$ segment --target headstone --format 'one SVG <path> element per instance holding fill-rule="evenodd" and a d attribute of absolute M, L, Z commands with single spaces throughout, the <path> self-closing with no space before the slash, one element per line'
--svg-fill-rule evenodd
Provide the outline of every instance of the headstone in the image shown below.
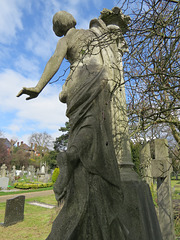
<path fill-rule="evenodd" d="M 155 159 L 152 160 L 152 171 L 153 177 L 157 178 L 157 199 L 159 214 L 159 221 L 162 234 L 164 239 L 170 240 L 174 240 L 175 239 L 174 226 L 173 207 L 172 203 L 171 184 L 171 179 L 170 175 L 172 171 L 172 164 L 170 159 L 169 158 L 168 147 L 168 143 L 166 139 L 155 139 L 154 142 Z"/>
<path fill-rule="evenodd" d="M 9 198 L 6 202 L 6 208 L 5 212 L 4 223 L 2 223 L 2 226 L 7 227 L 9 226 L 17 223 L 24 220 L 24 212 L 25 196 L 17 196 L 17 197 L 10 199 Z"/>
<path fill-rule="evenodd" d="M 41 167 L 41 174 L 45 174 L 45 166 L 44 163 Z"/>
<path fill-rule="evenodd" d="M 152 161 L 151 157 L 150 146 L 149 142 L 147 143 L 145 143 L 141 150 L 140 156 L 142 171 L 143 171 L 142 173 L 143 179 L 150 185 L 148 186 L 152 186 L 153 182 L 152 171 L 152 167 L 151 163 Z"/>
<path fill-rule="evenodd" d="M 4 190 L 8 188 L 9 180 L 9 178 L 7 177 L 3 177 L 1 178 L 0 179 L 0 189 L 3 189 Z"/>
<path fill-rule="evenodd" d="M 1 167 L 1 177 L 5 177 L 6 175 L 6 171 L 7 167 L 4 163 Z"/>

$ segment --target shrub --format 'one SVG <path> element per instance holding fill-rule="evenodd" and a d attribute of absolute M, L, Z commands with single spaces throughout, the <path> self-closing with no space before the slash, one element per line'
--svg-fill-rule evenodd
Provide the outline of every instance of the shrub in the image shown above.
<path fill-rule="evenodd" d="M 55 168 L 53 173 L 52 176 L 52 182 L 55 183 L 60 172 L 59 168 Z"/>
<path fill-rule="evenodd" d="M 15 188 L 22 189 L 32 189 L 45 188 L 50 187 L 54 184 L 52 183 L 47 183 L 49 184 L 45 183 L 37 183 L 39 182 L 35 183 L 31 183 L 33 182 L 28 183 L 24 182 L 25 183 L 19 182 L 21 183 L 15 183 L 14 186 Z"/>

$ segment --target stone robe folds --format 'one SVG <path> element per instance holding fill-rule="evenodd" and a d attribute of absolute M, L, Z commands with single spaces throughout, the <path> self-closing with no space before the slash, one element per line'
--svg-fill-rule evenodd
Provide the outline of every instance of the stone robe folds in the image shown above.
<path fill-rule="evenodd" d="M 101 52 L 100 48 L 98 48 L 99 52 L 98 56 L 93 55 L 89 58 L 84 57 L 83 61 L 72 63 L 69 81 L 74 81 L 74 87 L 71 91 L 71 93 L 67 99 L 67 114 L 70 124 L 70 130 L 66 160 L 62 160 L 60 155 L 58 161 L 60 169 L 60 175 L 66 170 L 69 160 L 73 166 L 73 161 L 77 162 L 67 186 L 67 191 L 65 199 L 65 203 L 61 211 L 53 223 L 52 231 L 47 239 L 76 240 L 122 240 L 127 239 L 127 231 L 125 227 L 121 222 L 121 218 L 123 214 L 123 195 L 121 191 L 119 171 L 114 149 L 112 136 L 111 109 L 110 105 L 111 99 L 111 90 L 108 80 L 112 77 L 114 70 L 106 67 L 107 62 Z M 101 25 L 98 20 L 94 22 L 96 30 L 86 30 L 96 39 Z M 56 190 L 61 183 L 62 176 L 59 176 L 56 183 Z M 57 199 L 58 197 L 58 191 L 55 191 Z M 67 154 L 71 151 L 71 157 Z M 100 62 L 96 58 L 101 58 Z"/>

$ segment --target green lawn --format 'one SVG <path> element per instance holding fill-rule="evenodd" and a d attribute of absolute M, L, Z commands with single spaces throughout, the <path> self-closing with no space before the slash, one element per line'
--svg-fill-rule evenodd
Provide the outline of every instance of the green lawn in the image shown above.
<path fill-rule="evenodd" d="M 34 189 L 28 190 L 21 190 L 19 188 L 19 191 L 12 192 L 14 191 L 10 192 L 0 192 L 0 196 L 9 195 L 17 194 L 31 192 L 35 192 L 42 191 L 51 190 L 54 188 L 52 187 L 49 187 L 45 188 Z"/>
<path fill-rule="evenodd" d="M 0 239 L 3 240 L 20 240 L 24 239 L 31 240 L 42 240 L 46 239 L 51 230 L 52 223 L 58 213 L 58 208 L 50 209 L 48 209 L 41 207 L 30 205 L 29 206 L 28 202 L 33 201 L 43 202 L 44 203 L 56 205 L 56 203 L 57 203 L 55 199 L 54 194 L 51 195 L 46 197 L 36 197 L 29 199 L 26 200 L 25 204 L 24 221 L 8 227 L 4 228 L 5 227 L 0 227 Z M 0 203 L 0 222 L 4 222 L 5 207 L 6 203 Z"/>
<path fill-rule="evenodd" d="M 57 203 L 55 199 L 54 194 L 48 196 L 44 197 L 34 197 L 26 200 L 25 207 L 25 214 L 24 212 L 25 217 L 24 221 L 12 226 L 5 228 L 4 227 L 0 227 L 0 239 L 3 240 L 25 240 L 23 239 L 32 240 L 42 240 L 46 239 L 51 230 L 53 220 L 55 219 L 60 209 L 56 208 L 52 209 L 48 209 L 41 207 L 30 205 L 27 203 L 31 201 L 36 201 L 44 203 L 56 205 Z M 180 190 L 180 179 L 179 181 L 173 180 L 172 183 L 173 195 L 173 199 L 180 199 L 180 194 L 179 196 Z M 0 203 L 0 222 L 4 222 L 5 207 L 6 203 Z M 180 237 L 180 222 L 178 218 L 175 222 L 176 237 Z M 32 190 L 35 191 L 41 190 L 43 189 L 39 189 L 37 190 Z M 28 191 L 27 190 L 23 192 L 30 192 Z"/>

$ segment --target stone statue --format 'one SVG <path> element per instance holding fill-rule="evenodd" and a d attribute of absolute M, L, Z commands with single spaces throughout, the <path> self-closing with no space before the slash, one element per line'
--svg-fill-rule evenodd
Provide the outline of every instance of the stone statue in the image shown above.
<path fill-rule="evenodd" d="M 119 8 L 116 7 L 111 10 L 104 9 L 98 19 L 91 20 L 89 30 L 75 29 L 76 21 L 72 15 L 64 11 L 57 12 L 53 18 L 53 30 L 57 36 L 62 37 L 57 44 L 56 50 L 48 62 L 45 68 L 41 78 L 36 87 L 22 89 L 17 96 L 24 94 L 30 95 L 27 100 L 37 97 L 59 68 L 64 57 L 71 63 L 70 71 L 59 97 L 60 101 L 67 104 L 67 110 L 66 114 L 69 119 L 70 125 L 70 130 L 67 151 L 59 153 L 57 160 L 60 169 L 60 173 L 54 187 L 54 190 L 57 201 L 65 198 L 65 204 L 53 224 L 51 232 L 47 239 L 68 239 L 81 240 L 85 239 L 94 240 L 121 240 L 128 239 L 128 231 L 126 227 L 123 223 L 123 194 L 121 188 L 119 171 L 113 141 L 111 112 L 113 111 L 111 102 L 113 93 L 121 76 L 117 66 L 120 53 L 126 50 L 126 44 L 122 35 L 126 30 L 129 17 L 124 16 Z"/>

